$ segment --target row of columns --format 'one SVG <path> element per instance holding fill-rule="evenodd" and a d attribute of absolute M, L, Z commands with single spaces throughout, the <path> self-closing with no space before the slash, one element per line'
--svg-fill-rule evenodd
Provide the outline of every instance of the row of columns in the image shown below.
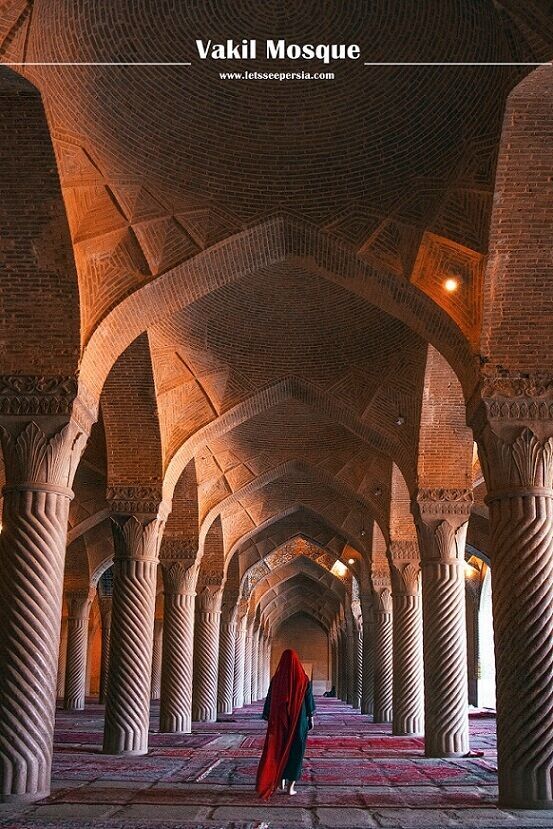
<path fill-rule="evenodd" d="M 498 764 L 501 803 L 525 808 L 552 806 L 553 731 L 551 727 L 553 658 L 553 448 L 548 401 L 519 399 L 498 399 L 505 382 L 473 420 L 489 493 L 494 615 L 497 669 Z M 28 416 L 4 417 L 0 431 L 6 475 L 0 543 L 0 787 L 3 800 L 35 800 L 49 793 L 57 678 L 63 575 L 71 484 L 92 420 L 79 408 L 68 418 L 57 413 L 62 410 L 56 402 L 56 415 L 29 420 Z M 425 733 L 428 753 L 461 754 L 469 747 L 464 649 L 463 550 L 470 500 L 465 493 L 448 490 L 421 491 L 414 506 L 422 559 Z M 155 600 L 155 579 L 163 521 L 160 516 L 142 515 L 136 508 L 132 516 L 117 508 L 117 523 L 109 662 L 115 669 L 108 670 L 104 751 L 142 753 L 147 749 Z M 247 621 L 244 650 L 244 703 L 251 699 L 253 630 Z M 374 700 L 382 709 L 386 694 L 376 681 L 388 653 L 380 645 L 374 656 Z M 372 620 L 374 640 L 388 641 L 390 628 L 384 602 L 380 620 Z M 208 638 L 199 630 L 201 659 L 214 666 Z M 196 622 L 207 623 L 206 611 L 200 608 Z M 204 711 L 205 699 L 197 699 L 196 710 Z M 368 689 L 362 690 L 362 703 L 366 708 Z M 213 694 L 210 688 L 209 711 L 213 716 Z M 209 673 L 217 684 L 218 666 Z M 338 648 L 348 661 L 346 647 Z"/>
<path fill-rule="evenodd" d="M 391 542 L 388 551 L 389 569 L 372 572 L 372 595 L 362 597 L 363 617 L 362 653 L 353 670 L 348 656 L 357 639 L 356 628 L 348 635 L 345 621 L 334 636 L 337 695 L 357 706 L 357 692 L 352 699 L 349 689 L 361 680 L 361 712 L 372 715 L 375 722 L 391 722 L 394 735 L 425 734 L 425 755 L 433 757 L 462 756 L 469 751 L 465 604 L 464 595 L 464 557 L 466 526 L 470 507 L 470 492 L 424 490 L 420 492 L 414 510 L 418 519 L 419 543 L 407 541 Z M 422 595 L 419 577 L 422 568 Z"/>

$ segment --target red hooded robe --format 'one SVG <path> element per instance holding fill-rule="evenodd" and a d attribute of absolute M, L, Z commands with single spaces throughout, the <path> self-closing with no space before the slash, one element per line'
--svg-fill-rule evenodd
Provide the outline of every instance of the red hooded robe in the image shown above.
<path fill-rule="evenodd" d="M 268 800 L 274 792 L 282 778 L 282 774 L 288 759 L 309 681 L 305 672 L 295 651 L 288 649 L 283 652 L 271 684 L 271 695 L 268 725 L 263 751 L 257 773 L 256 790 L 263 799 Z"/>

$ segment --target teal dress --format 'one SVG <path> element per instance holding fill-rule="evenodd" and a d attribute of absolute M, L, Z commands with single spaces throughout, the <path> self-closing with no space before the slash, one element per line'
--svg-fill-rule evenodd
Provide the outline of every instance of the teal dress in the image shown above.
<path fill-rule="evenodd" d="M 312 689 L 312 685 L 309 681 L 305 694 L 286 766 L 282 774 L 283 779 L 294 781 L 300 780 L 308 732 L 312 726 L 311 719 L 316 711 Z M 269 717 L 271 698 L 271 683 L 266 698 L 263 711 L 262 718 L 268 721 Z"/>

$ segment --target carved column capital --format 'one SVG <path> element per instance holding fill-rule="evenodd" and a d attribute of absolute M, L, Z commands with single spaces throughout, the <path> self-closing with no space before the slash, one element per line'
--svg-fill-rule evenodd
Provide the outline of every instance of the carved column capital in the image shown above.
<path fill-rule="evenodd" d="M 111 620 L 112 604 L 112 595 L 105 595 L 99 597 L 99 601 L 100 615 L 103 623 Z"/>
<path fill-rule="evenodd" d="M 513 372 L 495 367 L 488 367 L 467 405 L 467 421 L 472 427 L 477 439 L 486 427 L 491 427 L 493 431 L 518 431 L 524 424 L 532 425 L 540 439 L 553 434 L 553 374 L 548 372 L 531 373 Z"/>
<path fill-rule="evenodd" d="M 391 563 L 391 572 L 392 590 L 394 595 L 414 596 L 419 593 L 419 584 L 420 564 L 417 556 L 417 560 L 400 560 L 394 559 Z"/>
<path fill-rule="evenodd" d="M 146 519 L 132 516 L 119 516 L 112 518 L 112 527 L 114 542 L 114 561 L 130 560 L 158 562 L 159 550 L 164 525 L 164 521 L 158 518 Z"/>
<path fill-rule="evenodd" d="M 86 443 L 87 435 L 73 420 L 63 420 L 60 426 L 56 420 L 55 425 L 43 418 L 24 423 L 19 419 L 8 421 L 3 419 L 0 429 L 0 439 L 4 458 L 6 482 L 3 492 L 33 490 L 49 491 L 66 496 L 69 500 L 74 496 L 71 488 L 76 470 Z"/>
<path fill-rule="evenodd" d="M 161 560 L 162 575 L 165 595 L 183 595 L 196 596 L 196 583 L 198 572 L 194 559 L 170 561 L 166 560 Z"/>
<path fill-rule="evenodd" d="M 91 605 L 96 593 L 95 589 L 91 589 L 87 591 L 74 591 L 67 595 L 68 613 L 68 618 L 82 620 L 88 617 Z"/>
<path fill-rule="evenodd" d="M 553 498 L 553 437 L 540 439 L 533 430 L 525 426 L 507 440 L 487 427 L 480 433 L 479 440 L 480 458 L 488 489 L 487 501 L 522 495 L 535 495 Z"/>
<path fill-rule="evenodd" d="M 221 586 L 217 584 L 204 584 L 198 588 L 196 600 L 196 610 L 203 613 L 221 613 L 222 591 Z"/>

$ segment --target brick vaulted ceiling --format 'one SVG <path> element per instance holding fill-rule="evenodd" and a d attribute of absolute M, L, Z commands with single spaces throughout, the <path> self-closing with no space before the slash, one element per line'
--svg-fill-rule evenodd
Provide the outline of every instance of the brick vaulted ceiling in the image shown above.
<path fill-rule="evenodd" d="M 54 146 L 79 278 L 82 345 L 87 345 L 98 325 L 129 296 L 227 239 L 283 214 L 317 229 L 371 267 L 426 294 L 450 316 L 473 347 L 477 343 L 483 272 L 504 100 L 525 71 L 515 67 L 374 67 L 351 63 L 335 66 L 336 80 L 303 86 L 293 83 L 221 82 L 218 70 L 253 68 L 244 62 L 216 66 L 198 60 L 194 39 L 286 38 L 289 42 L 359 43 L 364 61 L 537 61 L 551 58 L 553 39 L 550 3 L 544 1 L 484 0 L 313 0 L 268 2 L 212 0 L 74 0 L 3 0 L 0 4 L 0 59 L 5 62 L 191 61 L 190 67 L 26 67 L 22 72 L 41 93 Z M 146 353 L 160 426 L 161 469 L 166 470 L 180 451 L 185 462 L 195 458 L 201 520 L 220 503 L 229 539 L 251 531 L 297 503 L 329 518 L 318 530 L 355 542 L 364 505 L 385 523 L 393 457 L 412 489 L 416 477 L 418 432 L 427 343 L 407 325 L 308 265 L 306 257 L 294 256 L 279 263 L 253 269 L 147 326 L 145 346 L 133 346 L 135 360 Z M 466 289 L 458 296 L 446 297 L 440 287 L 444 276 L 459 275 Z M 274 397 L 265 404 L 247 406 L 269 388 Z M 268 480 L 257 490 L 253 483 L 264 474 Z M 394 424 L 400 414 L 406 422 L 401 431 Z M 227 416 L 224 429 L 208 430 Z M 298 519 L 290 519 L 290 533 L 297 532 Z M 261 56 L 254 68 L 267 68 Z"/>

